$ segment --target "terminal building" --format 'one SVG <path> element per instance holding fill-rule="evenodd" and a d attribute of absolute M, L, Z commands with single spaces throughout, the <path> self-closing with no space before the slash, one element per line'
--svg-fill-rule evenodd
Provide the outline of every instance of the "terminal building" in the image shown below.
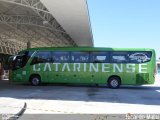
<path fill-rule="evenodd" d="M 1 69 L 7 69 L 7 58 L 11 55 L 13 55 L 24 49 L 32 47 L 51 47 L 72 46 L 93 46 L 93 41 L 92 32 L 90 24 L 89 12 L 88 11 L 87 0 L 0 0 L 0 65 Z"/>

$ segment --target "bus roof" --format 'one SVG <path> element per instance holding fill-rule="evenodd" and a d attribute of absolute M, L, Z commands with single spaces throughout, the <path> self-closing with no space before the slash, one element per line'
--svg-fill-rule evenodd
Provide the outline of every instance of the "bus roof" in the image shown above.
<path fill-rule="evenodd" d="M 154 49 L 146 48 L 112 48 L 98 47 L 40 47 L 36 48 L 30 48 L 23 51 L 46 51 L 51 50 L 55 51 L 53 50 L 58 51 L 56 50 L 61 51 L 154 51 Z"/>

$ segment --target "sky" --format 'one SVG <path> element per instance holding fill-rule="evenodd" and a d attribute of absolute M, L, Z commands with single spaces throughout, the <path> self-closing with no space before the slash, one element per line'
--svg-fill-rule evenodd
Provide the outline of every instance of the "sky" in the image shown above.
<path fill-rule="evenodd" d="M 154 48 L 156 52 L 157 58 L 157 60 L 160 56 L 160 0 L 87 0 L 90 17 L 91 24 L 93 37 L 94 41 L 94 46 L 97 47 L 105 47 L 124 48 Z"/>

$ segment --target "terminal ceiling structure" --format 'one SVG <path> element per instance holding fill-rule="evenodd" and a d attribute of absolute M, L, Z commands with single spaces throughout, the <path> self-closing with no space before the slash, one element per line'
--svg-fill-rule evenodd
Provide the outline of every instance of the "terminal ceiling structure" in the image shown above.
<path fill-rule="evenodd" d="M 28 47 L 47 47 L 76 46 L 93 46 L 93 41 L 90 23 L 87 5 L 87 0 L 0 0 L 0 53 L 12 55 L 17 53 L 19 51 L 24 49 Z"/>

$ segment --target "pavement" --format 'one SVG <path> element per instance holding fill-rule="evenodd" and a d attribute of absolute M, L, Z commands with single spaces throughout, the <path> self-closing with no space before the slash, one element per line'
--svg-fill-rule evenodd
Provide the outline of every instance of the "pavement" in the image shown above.
<path fill-rule="evenodd" d="M 6 114 L 13 115 L 11 117 L 20 117 L 20 119 L 25 118 L 31 118 L 34 116 L 28 116 L 24 118 L 23 114 L 63 114 L 131 114 L 147 114 L 145 113 L 152 114 L 160 114 L 160 76 L 156 76 L 156 81 L 154 85 L 132 86 L 123 86 L 119 89 L 110 89 L 103 86 L 98 87 L 90 85 L 91 86 L 79 85 L 59 85 L 55 84 L 53 85 L 35 86 L 15 84 L 10 84 L 9 81 L 5 80 L 0 81 L 0 113 L 4 118 Z M 40 115 L 38 119 L 45 117 Z"/>
<path fill-rule="evenodd" d="M 26 103 L 24 101 L 10 97 L 8 98 L 9 97 L 4 97 L 0 95 L 0 119 L 4 120 L 19 118 L 24 112 L 26 108 Z M 9 88 L 11 88 L 15 85 L 11 85 L 8 80 L 9 79 L 3 79 L 5 80 L 0 80 L 0 86 L 1 90 L 0 88 L 1 92 L 2 92 L 8 89 Z M 5 92 L 3 93 L 7 95 L 9 93 Z"/>

